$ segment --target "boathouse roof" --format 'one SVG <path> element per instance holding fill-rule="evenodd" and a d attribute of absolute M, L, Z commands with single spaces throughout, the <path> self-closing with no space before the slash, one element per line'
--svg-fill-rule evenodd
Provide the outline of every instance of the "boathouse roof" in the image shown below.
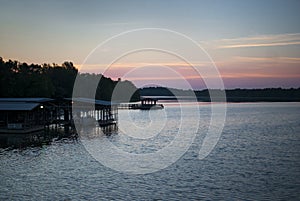
<path fill-rule="evenodd" d="M 34 109 L 43 103 L 51 101 L 53 101 L 53 99 L 47 98 L 0 98 L 0 111 L 30 111 Z"/>
<path fill-rule="evenodd" d="M 100 100 L 88 98 L 84 98 L 81 97 L 77 98 L 66 98 L 66 100 L 71 100 L 77 102 L 92 104 L 99 105 L 110 106 L 114 105 L 118 105 L 118 103 L 112 102 L 110 101 Z"/>
<path fill-rule="evenodd" d="M 20 102 L 4 102 L 0 101 L 0 111 L 30 111 L 39 106 L 40 104 L 41 103 L 36 103 Z"/>
<path fill-rule="evenodd" d="M 25 102 L 29 103 L 27 102 L 36 103 L 43 103 L 51 101 L 55 100 L 54 99 L 46 98 L 0 98 L 0 102 Z"/>

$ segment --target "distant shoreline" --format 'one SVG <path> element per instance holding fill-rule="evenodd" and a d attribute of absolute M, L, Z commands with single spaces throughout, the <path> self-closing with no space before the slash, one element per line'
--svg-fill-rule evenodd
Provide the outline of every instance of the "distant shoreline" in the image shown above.
<path fill-rule="evenodd" d="M 269 88 L 265 89 L 235 89 L 225 90 L 226 98 L 226 102 L 231 102 L 235 103 L 236 102 L 300 102 L 300 88 L 295 89 L 293 88 L 289 89 L 275 88 Z M 154 98 L 158 100 L 174 100 L 178 99 L 183 100 L 193 100 L 197 99 L 197 101 L 202 102 L 211 102 L 210 93 L 211 91 L 215 94 L 213 102 L 224 102 L 224 97 L 218 101 L 218 97 L 216 94 L 221 93 L 219 94 L 224 94 L 224 90 L 217 90 L 217 89 L 197 91 L 177 89 L 170 89 L 162 87 L 150 87 L 141 89 L 139 90 L 141 97 L 145 97 Z"/>
<path fill-rule="evenodd" d="M 275 98 L 263 97 L 259 98 L 239 97 L 240 98 L 232 97 L 226 97 L 226 102 L 231 103 L 243 103 L 266 102 L 300 102 L 300 100 L 298 99 L 290 99 L 292 98 L 286 99 L 279 98 L 273 97 Z M 174 96 L 170 96 L 169 98 L 165 97 L 166 98 L 161 97 L 151 96 L 146 96 L 144 97 L 151 98 L 161 101 L 168 100 L 176 100 L 178 99 Z M 197 102 L 211 102 L 209 99 L 205 98 L 205 99 L 201 97 L 197 97 Z M 195 100 L 195 98 L 191 98 L 188 97 L 184 98 L 179 98 L 179 100 L 184 100 L 191 101 Z M 222 102 L 220 101 L 212 101 L 215 102 Z"/>

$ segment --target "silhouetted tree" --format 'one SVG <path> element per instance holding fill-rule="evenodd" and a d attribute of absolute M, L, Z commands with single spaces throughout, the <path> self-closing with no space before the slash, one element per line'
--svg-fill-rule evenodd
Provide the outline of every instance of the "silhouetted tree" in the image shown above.
<path fill-rule="evenodd" d="M 81 84 L 81 97 L 90 97 L 94 94 L 97 99 L 110 100 L 115 87 L 118 81 L 114 81 L 102 75 L 90 74 L 86 73 L 80 74 L 72 62 L 65 61 L 61 66 L 54 63 L 52 65 L 44 63 L 43 65 L 21 63 L 17 61 L 7 60 L 9 61 L 4 61 L 2 57 L 0 57 L 0 97 L 41 97 L 64 98 L 72 97 L 73 88 L 76 77 L 80 80 Z M 137 89 L 131 82 L 127 81 L 120 84 L 126 89 L 128 89 L 137 91 Z M 91 84 L 96 84 L 96 96 L 92 89 Z M 133 97 L 134 100 L 139 100 L 139 95 L 137 92 Z M 119 96 L 120 100 L 123 96 Z"/>

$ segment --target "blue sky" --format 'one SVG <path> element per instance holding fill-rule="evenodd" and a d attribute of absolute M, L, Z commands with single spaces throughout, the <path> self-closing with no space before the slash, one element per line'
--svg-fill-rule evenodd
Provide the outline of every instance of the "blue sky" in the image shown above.
<path fill-rule="evenodd" d="M 72 61 L 79 67 L 88 55 L 98 44 L 115 35 L 133 29 L 151 27 L 170 29 L 186 35 L 203 46 L 216 63 L 227 87 L 231 88 L 240 87 L 248 88 L 257 87 L 300 87 L 300 27 L 299 23 L 300 15 L 300 1 L 282 1 L 270 0 L 256 1 L 219 1 L 215 0 L 203 1 L 126 1 L 95 1 L 65 1 L 35 1 L 31 0 L 23 1 L 1 0 L 0 13 L 0 55 L 5 59 L 14 59 L 31 63 L 61 63 L 67 60 Z M 118 65 L 106 74 L 114 78 L 121 77 L 126 70 L 138 65 L 146 55 L 140 55 L 132 58 L 128 64 Z M 155 80 L 155 75 L 148 77 L 140 73 L 128 78 L 132 78 L 137 85 L 149 84 L 144 81 Z M 166 76 L 165 80 L 161 78 L 159 84 L 176 86 L 176 80 Z M 91 72 L 95 72 L 106 63 L 99 63 L 99 68 L 94 64 L 84 70 Z M 190 79 L 194 88 L 203 88 L 199 81 Z M 175 62 L 171 60 L 165 63 Z"/>

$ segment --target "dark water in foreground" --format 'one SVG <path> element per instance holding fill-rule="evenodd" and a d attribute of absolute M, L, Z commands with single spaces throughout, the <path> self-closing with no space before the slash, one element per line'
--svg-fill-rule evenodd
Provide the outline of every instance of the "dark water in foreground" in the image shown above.
<path fill-rule="evenodd" d="M 168 200 L 217 200 L 221 199 L 230 200 L 299 200 L 300 196 L 300 103 L 244 103 L 242 104 L 228 104 L 226 124 L 217 145 L 207 158 L 201 160 L 197 158 L 201 143 L 203 138 L 201 134 L 205 129 L 205 119 L 210 117 L 205 113 L 209 111 L 209 105 L 200 105 L 200 113 L 204 119 L 201 123 L 198 135 L 189 149 L 177 162 L 162 170 L 149 174 L 135 175 L 114 171 L 96 161 L 86 150 L 80 141 L 65 139 L 54 141 L 51 145 L 22 149 L 0 149 L 0 200 L 112 200 L 153 200 L 157 199 Z M 104 136 L 98 136 L 98 138 L 108 138 L 118 146 L 126 151 L 138 153 L 156 150 L 167 141 L 168 134 L 172 137 L 172 129 L 176 129 L 178 115 L 168 115 L 170 123 L 150 148 L 145 143 L 142 147 L 133 141 L 129 142 L 120 130 L 118 135 Z M 141 111 L 130 111 L 132 119 L 142 127 L 147 122 L 148 114 Z M 169 104 L 165 109 L 170 114 L 177 114 L 178 106 Z M 124 113 L 128 111 L 120 111 L 120 119 Z M 192 123 L 194 118 L 190 117 Z M 187 105 L 183 107 L 191 107 Z"/>

